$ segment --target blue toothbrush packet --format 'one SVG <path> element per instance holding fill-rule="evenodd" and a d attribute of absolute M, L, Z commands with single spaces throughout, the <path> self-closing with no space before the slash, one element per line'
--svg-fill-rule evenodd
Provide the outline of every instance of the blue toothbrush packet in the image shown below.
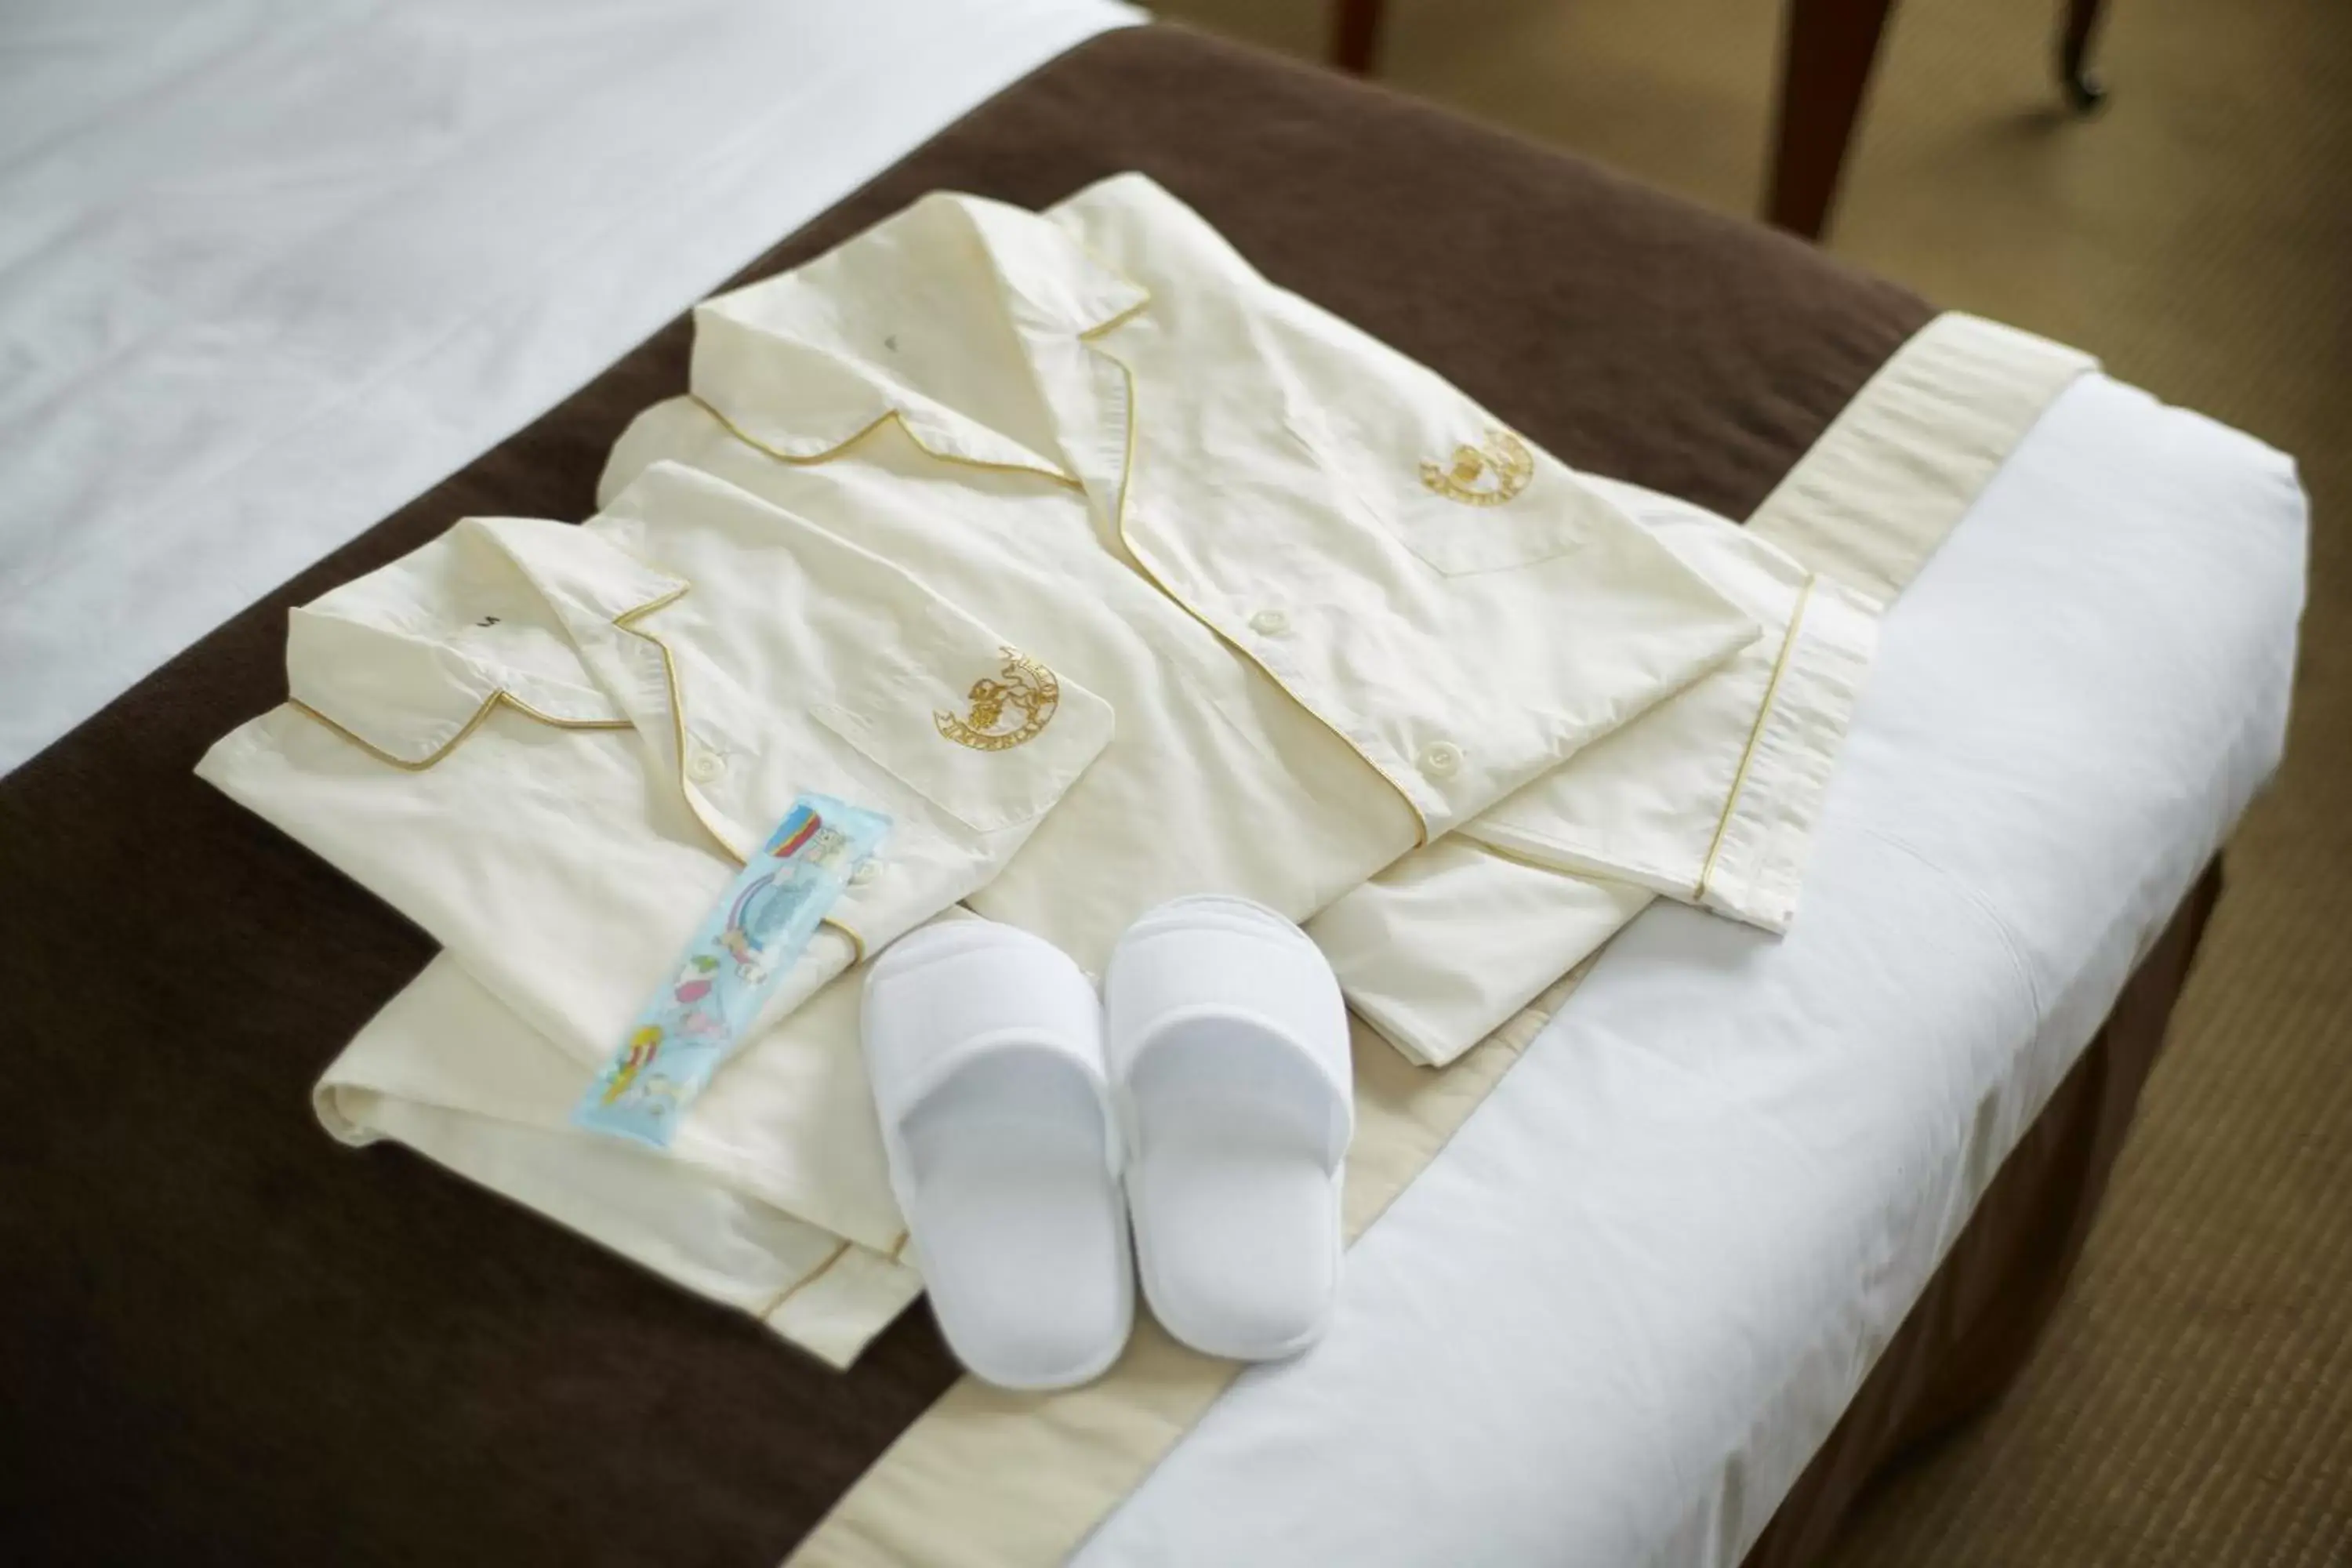
<path fill-rule="evenodd" d="M 733 1051 L 773 988 L 798 961 L 859 867 L 879 849 L 892 826 L 889 816 L 822 795 L 803 795 L 732 882 L 697 932 L 670 979 L 646 1007 L 572 1114 L 574 1125 L 664 1148 L 670 1144 L 682 1114 Z"/>

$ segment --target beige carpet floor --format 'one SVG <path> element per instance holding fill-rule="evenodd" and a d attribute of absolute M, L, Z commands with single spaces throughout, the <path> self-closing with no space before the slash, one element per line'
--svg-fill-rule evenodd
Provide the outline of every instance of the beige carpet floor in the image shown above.
<path fill-rule="evenodd" d="M 1877 1489 L 1832 1568 L 2083 1565 L 2352 1568 L 2352 0 L 2116 0 L 2098 57 L 2115 96 L 2089 121 L 2062 115 L 2047 62 L 2058 0 L 1908 0 L 1897 8 L 1831 241 L 1834 252 L 1910 284 L 1938 302 L 1995 316 L 2093 349 L 2116 374 L 2241 426 L 2298 456 L 2315 503 L 2313 588 L 2288 765 L 2239 831 L 2231 881 L 2073 1293 L 2011 1396 Z M 1391 0 L 1384 80 L 1730 211 L 1754 211 L 1764 161 L 1778 7 L 1762 0 Z M 1162 12 L 1294 53 L 1319 56 L 1327 25 L 1323 0 L 1177 0 Z"/>

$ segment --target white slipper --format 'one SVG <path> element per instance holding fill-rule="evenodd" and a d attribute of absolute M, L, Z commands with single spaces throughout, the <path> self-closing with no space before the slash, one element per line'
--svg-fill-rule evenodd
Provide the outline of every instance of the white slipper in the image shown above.
<path fill-rule="evenodd" d="M 1118 1176 L 1119 1148 L 1102 1052 L 1099 1003 L 1086 977 L 1058 948 L 1017 929 L 977 919 L 927 925 L 893 944 L 874 962 L 866 983 L 861 1029 L 894 1189 L 909 1231 L 912 1257 L 950 1348 L 976 1376 L 1009 1389 L 1051 1389 L 1086 1383 L 1110 1367 L 1129 1337 L 1133 1315 L 1132 1263 Z"/>
<path fill-rule="evenodd" d="M 1340 1182 L 1353 1121 L 1351 1064 L 1344 1005 L 1328 963 L 1297 925 L 1244 899 L 1206 896 L 1179 900 L 1144 915 L 1119 941 L 1106 973 L 1106 1041 L 1129 1146 L 1126 1184 L 1144 1291 L 1160 1322 L 1174 1337 L 1207 1353 L 1254 1362 L 1294 1354 L 1317 1340 L 1328 1323 L 1340 1276 Z"/>

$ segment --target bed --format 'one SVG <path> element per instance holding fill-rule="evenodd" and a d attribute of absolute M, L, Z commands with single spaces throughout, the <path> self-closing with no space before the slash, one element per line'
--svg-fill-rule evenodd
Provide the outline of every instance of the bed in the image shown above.
<path fill-rule="evenodd" d="M 1087 37 L 1140 18 L 1110 0 L 1011 0 L 979 10 L 943 0 L 870 6 L 605 0 L 591 5 L 276 3 L 11 7 L 4 56 L 8 351 L 0 464 L 10 504 L 0 524 L 0 668 L 28 673 L 0 716 L 0 769 L 11 768 L 257 596 L 541 413 L 755 255 L 993 91 Z"/>
<path fill-rule="evenodd" d="M 205 743 L 279 696 L 282 610 L 493 504 L 581 516 L 612 430 L 683 363 L 677 310 L 738 268 L 788 265 L 942 183 L 1042 205 L 1099 174 L 1141 166 L 1197 204 L 1268 271 L 1436 366 L 1571 460 L 1745 515 L 1928 309 L 1902 291 L 1461 121 L 1091 5 L 896 7 L 851 26 L 824 8 L 461 12 L 200 12 L 134 58 L 111 28 L 70 16 L 33 33 L 44 91 L 6 95 L 22 190 L 5 305 L 16 419 L 1 442 L 10 777 L 0 783 L 0 1024 L 20 1068 L 0 1279 L 7 1299 L 11 1530 L 58 1560 L 748 1562 L 858 1560 L 824 1518 L 953 1380 L 929 1323 L 910 1312 L 844 1375 L 397 1152 L 337 1149 L 303 1104 L 318 1068 L 431 954 L 422 936 L 188 778 Z M 1681 909 L 1654 908 L 1612 944 L 1432 1163 L 1357 1244 L 1339 1323 L 1311 1357 L 1245 1373 L 1073 1547 L 1079 1563 L 1806 1562 L 1875 1466 L 1997 1387 L 2065 1275 L 2211 902 L 2215 856 L 2279 755 L 2302 591 L 2305 510 L 2291 462 L 2250 438 L 2095 374 L 2060 395 L 1896 608 L 1824 821 L 1799 927 L 1779 942 Z M 194 128 L 178 184 L 137 169 Z M 330 102 L 345 133 L 286 152 Z M 660 199 L 663 223 L 614 226 L 612 213 Z M 418 121 L 450 132 L 420 162 Z"/>

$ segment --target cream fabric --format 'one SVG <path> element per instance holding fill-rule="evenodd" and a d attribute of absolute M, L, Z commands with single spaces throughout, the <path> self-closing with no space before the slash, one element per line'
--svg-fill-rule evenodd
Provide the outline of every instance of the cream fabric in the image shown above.
<path fill-rule="evenodd" d="M 984 752 L 950 739 L 938 716 L 964 709 L 971 684 L 1003 672 L 1004 638 L 877 556 L 701 473 L 664 464 L 583 527 L 527 520 L 467 520 L 424 548 L 295 612 L 289 645 L 290 701 L 216 743 L 197 772 L 395 904 L 447 950 L 332 1064 L 315 1094 L 321 1120 L 351 1142 L 392 1136 L 704 1292 L 751 1311 L 819 1354 L 844 1364 L 919 1288 L 890 1258 L 901 1240 L 856 1057 L 855 981 L 824 986 L 856 953 L 951 907 L 1002 866 L 1109 741 L 1114 717 L 1104 700 L 1062 676 L 1049 721 L 1023 745 Z M 570 1110 L 735 869 L 803 789 L 853 799 L 893 816 L 892 837 L 767 1006 L 800 1030 L 731 1064 L 685 1120 L 667 1155 L 621 1147 L 571 1129 Z M 796 1049 L 810 1036 L 846 1048 Z"/>
<path fill-rule="evenodd" d="M 2080 352 L 1969 314 L 1939 315 L 1891 357 L 1742 529 L 1685 503 L 1591 479 L 1770 630 L 1762 641 L 1441 843 L 1403 859 L 1309 923 L 1359 1010 L 1412 1060 L 1441 1066 L 1523 1006 L 1564 969 L 1585 961 L 1656 894 L 1682 899 L 1777 930 L 1790 918 L 1811 826 L 1874 643 L 1874 599 L 1896 595 L 1935 550 L 2039 412 L 2096 362 Z M 1744 710 L 1754 721 L 1736 764 L 1723 747 Z M 1547 795 L 1550 828 L 1530 826 L 1519 801 Z"/>
<path fill-rule="evenodd" d="M 1719 668 L 1465 826 L 1465 837 L 1541 865 L 1627 880 L 1773 931 L 1785 930 L 1795 912 L 1807 839 L 1875 639 L 1878 605 L 1834 579 L 1810 572 L 1767 542 L 1693 506 L 1622 486 L 1622 500 L 1660 539 L 1766 628 L 1767 634 Z"/>
<path fill-rule="evenodd" d="M 1053 1396 L 1010 1396 L 964 1379 L 899 1437 L 790 1558 L 792 1568 L 1059 1563 L 1188 1431 L 1241 1368 L 1189 1353 L 1145 1326 L 1121 1364 L 1097 1384 Z M 1873 557 L 1886 566 L 1879 588 L 1899 589 L 2053 397 L 2092 362 L 2068 349 L 1949 315 L 1930 325 L 1869 384 L 1799 468 L 1821 487 L 1793 493 L 1784 484 L 1758 517 L 1808 572 L 1833 571 Z M 1349 1153 L 1347 1230 L 1352 1239 L 1417 1176 L 1572 991 L 1581 965 L 1443 1073 L 1420 1072 L 1360 1027 L 1355 1045 L 1360 1130 Z M 1485 928 L 1505 962 L 1538 965 L 1545 952 L 1597 947 L 1654 894 L 1644 888 L 1597 882 L 1521 865 L 1506 879 L 1486 848 L 1457 834 L 1407 861 L 1413 882 L 1494 885 L 1516 915 Z M 1863 523 L 1875 506 L 1906 521 L 1912 542 L 1872 556 Z M 1445 911 L 1427 903 L 1402 907 L 1437 924 L 1399 923 L 1400 941 L 1447 930 Z M 1816 522 L 1815 507 L 1853 521 L 1852 529 Z M 1556 947 L 1528 928 L 1544 921 Z"/>
<path fill-rule="evenodd" d="M 1145 179 L 1122 175 L 1041 216 L 969 197 L 931 197 L 799 270 L 709 302 L 698 310 L 693 395 L 648 409 L 617 443 L 601 489 L 608 496 L 655 460 L 684 462 L 851 534 L 1106 693 L 1121 716 L 1107 759 L 970 907 L 1045 936 L 1095 971 L 1139 910 L 1196 890 L 1237 892 L 1303 919 L 1449 824 L 1756 642 L 1756 622 L 1584 479 L 1531 451 L 1532 477 L 1511 503 L 1484 508 L 1440 499 L 1421 479 L 1422 454 L 1451 449 L 1414 430 L 1307 447 L 1294 433 L 1324 407 L 1391 405 L 1476 442 L 1494 422 L 1423 369 L 1258 278 L 1197 217 Z M 1478 543 L 1479 570 L 1449 575 L 1408 545 L 1435 529 L 1430 507 Z M 1476 721 L 1504 689 L 1556 731 L 1547 741 Z M 1561 614 L 1591 629 L 1569 651 L 1553 647 Z M 1385 484 L 1384 510 L 1362 498 Z"/>
<path fill-rule="evenodd" d="M 824 1212 L 843 1169 L 865 1168 L 887 1196 L 887 1179 L 864 1076 L 856 1060 L 791 1049 L 771 1033 L 754 1037 L 690 1108 L 667 1155 L 625 1141 L 580 1133 L 567 1120 L 586 1079 L 578 1060 L 530 1028 L 446 954 L 401 992 L 332 1064 L 314 1092 L 314 1107 L 331 1133 L 356 1146 L 389 1138 L 605 1246 L 692 1291 L 743 1311 L 835 1366 L 844 1366 L 922 1289 L 919 1276 L 891 1257 L 901 1241 L 896 1207 Z M 855 1029 L 856 977 L 831 984 L 786 1024 L 814 1028 L 828 1013 Z"/>
<path fill-rule="evenodd" d="M 1013 859 L 965 892 L 971 909 L 1042 934 L 1095 970 L 1136 912 L 1185 892 L 1235 891 L 1303 918 L 1412 848 L 1755 642 L 1754 620 L 1576 474 L 1519 443 L 1432 374 L 1259 279 L 1201 221 L 1146 181 L 1122 178 L 1087 192 L 1052 218 L 960 196 L 929 198 L 820 260 L 699 310 L 691 396 L 648 410 L 616 447 L 603 494 L 639 520 L 648 552 L 668 551 L 659 507 L 625 504 L 663 458 L 704 470 L 916 573 L 932 591 L 1118 709 L 1117 737 Z M 712 1213 L 756 1204 L 759 1234 L 789 1238 L 789 1256 L 728 1279 L 678 1252 L 671 1213 L 567 1194 L 566 1050 L 615 1037 L 653 981 L 613 966 L 585 993 L 536 957 L 475 956 L 448 936 L 425 993 L 448 1005 L 388 1008 L 321 1080 L 320 1113 L 348 1138 L 395 1134 L 700 1291 L 734 1302 L 835 1288 L 843 1270 L 873 1279 L 869 1334 L 905 1303 L 899 1230 L 857 1096 L 854 1012 L 828 992 L 750 1041 L 686 1121 L 671 1157 L 677 1182 L 708 1181 Z M 1029 742 L 966 757 L 925 733 L 929 765 L 1006 763 L 1017 778 L 1066 721 Z M 389 837 L 371 835 L 362 876 L 432 879 Z M 840 737 L 861 738 L 859 704 L 821 700 L 809 715 Z M 839 963 L 809 970 L 781 1014 Z M 1586 629 L 1571 647 L 1555 647 L 1562 616 Z"/>
<path fill-rule="evenodd" d="M 1112 647 L 1150 637 L 1162 665 L 1194 652 L 1293 759 L 1329 742 L 1303 709 L 1344 711 L 1361 696 L 1326 700 L 1284 653 L 1303 644 L 1347 648 L 1343 630 L 1316 636 L 1287 609 L 1302 594 L 1282 584 L 1292 554 L 1318 563 L 1345 550 L 1314 540 L 1287 553 L 1250 528 L 1245 604 L 1207 622 L 1143 584 L 1118 543 L 1162 504 L 1185 520 L 1217 519 L 1249 507 L 1339 524 L 1342 539 L 1402 542 L 1402 581 L 1415 591 L 1465 583 L 1517 596 L 1528 573 L 1512 560 L 1589 573 L 1591 553 L 1548 558 L 1559 520 L 1528 505 L 1560 489 L 1643 530 L 1776 637 L 1754 640 L 1651 718 L 1650 743 L 1581 774 L 1556 770 L 1465 828 L 1498 852 L 1471 858 L 1441 844 L 1422 851 L 1456 868 L 1424 921 L 1376 896 L 1316 922 L 1362 1011 L 1418 1060 L 1452 1060 L 1575 962 L 1556 941 L 1530 942 L 1525 964 L 1490 967 L 1486 937 L 1528 877 L 1512 859 L 1661 889 L 1775 928 L 1790 916 L 1807 826 L 1843 723 L 1757 722 L 1802 574 L 1787 558 L 1703 512 L 1633 487 L 1568 475 L 1538 453 L 1526 491 L 1486 508 L 1444 497 L 1394 452 L 1418 437 L 1335 426 L 1383 402 L 1360 389 L 1397 387 L 1399 404 L 1460 397 L 1401 356 L 1261 279 L 1202 221 L 1147 179 L 1124 175 L 1087 189 L 1042 218 L 965 198 L 933 198 L 801 271 L 710 302 L 698 312 L 694 395 L 649 410 L 621 440 L 606 476 L 608 489 L 656 458 L 700 466 L 791 507 L 852 506 L 866 468 L 938 477 L 925 452 L 1036 474 L 1067 460 L 1094 506 L 1093 533 L 1080 544 L 1032 522 L 1001 536 L 971 516 L 875 548 L 952 579 L 954 594 L 1021 637 L 1039 608 L 968 584 L 1014 552 L 1086 584 Z M 1128 830 L 1073 802 L 972 907 L 1048 935 L 1092 967 L 1127 916 L 1158 900 L 1203 889 L 1243 891 L 1302 918 L 1358 887 L 1377 867 L 1331 858 L 1326 842 L 1349 826 L 1365 778 L 1344 765 L 1310 780 L 1314 805 L 1267 801 L 1263 764 L 1250 759 L 1176 795 L 1213 810 L 1166 823 L 1187 849 L 1160 881 L 1096 857 L 1073 873 L 1053 848 Z M 914 289 L 908 272 L 936 254 L 939 227 L 971 230 L 1001 277 L 1056 279 L 1049 303 L 1007 307 L 1044 407 L 1020 384 L 980 375 L 954 331 L 971 301 L 950 289 Z M 1842 589 L 1823 583 L 1808 650 L 1865 638 Z M 1124 422 L 1072 401 L 1086 380 L 1055 350 L 1090 363 L 1095 397 L 1143 409 L 1129 452 Z M 1200 772 L 1203 739 L 1190 733 L 1153 759 L 1152 784 Z M 1041 313 L 1064 331 L 1091 319 L 1115 322 L 1080 351 L 1031 324 Z M 1576 648 L 1615 649 L 1609 619 L 1578 611 Z M 1157 672 L 1140 688 L 1100 677 L 1125 715 L 1167 685 Z M 1307 700 L 1269 711 L 1251 662 Z M 1163 427 L 1226 460 L 1153 454 Z M 1454 910 L 1472 911 L 1462 936 L 1423 942 Z M 905 298 L 919 298 L 945 321 L 906 323 Z M 1472 412 L 1451 427 L 1477 442 L 1492 418 Z M 1044 611 L 1067 637 L 1075 609 L 1057 601 Z M 1356 605 L 1334 626 L 1388 618 Z M 1234 424 L 1286 431 L 1270 447 Z M 1484 658 L 1536 664 L 1559 656 L 1502 652 Z"/>
<path fill-rule="evenodd" d="M 1949 312 L 1934 319 L 1891 357 L 1748 520 L 1750 531 L 1784 548 L 1810 569 L 1836 576 L 1884 602 L 1898 595 L 2016 445 L 2019 435 L 2075 378 L 2096 367 L 2096 360 L 2078 350 L 1967 313 Z"/>
<path fill-rule="evenodd" d="M 1810 572 L 1775 546 L 1690 504 L 1594 480 L 1769 631 L 1717 669 L 1467 824 L 1452 838 L 1414 852 L 1318 915 L 1308 928 L 1338 970 L 1353 1007 L 1410 1058 L 1434 1067 L 1454 1059 L 1660 894 L 1779 931 L 1792 918 L 1811 830 L 1874 646 L 1878 606 L 1832 578 Z"/>
<path fill-rule="evenodd" d="M 782 980 L 769 1011 L 785 1013 L 850 963 L 861 940 L 878 947 L 987 881 L 1101 751 L 1114 728 L 1109 704 L 1067 678 L 1049 721 L 1031 743 L 987 752 L 954 742 L 934 720 L 1005 665 L 1005 639 L 881 559 L 692 469 L 663 466 L 583 528 L 531 520 L 467 520 L 425 547 L 292 613 L 288 655 L 290 701 L 218 742 L 196 771 L 417 921 L 467 970 L 586 1068 L 602 1065 L 740 863 L 805 790 L 833 795 L 887 814 L 895 824 L 881 858 L 835 904 L 832 926 Z"/>
<path fill-rule="evenodd" d="M 828 456 L 879 424 L 895 424 L 924 448 L 959 459 L 1067 476 L 1087 489 L 1105 552 L 1160 593 L 1131 606 L 1151 625 L 1196 620 L 1329 731 L 1410 804 L 1421 838 L 1441 834 L 1754 640 L 1756 626 L 1564 465 L 1529 447 L 1435 374 L 1259 277 L 1204 221 L 1139 174 L 1092 185 L 1044 216 L 972 196 L 932 195 L 798 270 L 708 302 L 696 311 L 694 395 L 745 441 L 792 463 Z"/>

